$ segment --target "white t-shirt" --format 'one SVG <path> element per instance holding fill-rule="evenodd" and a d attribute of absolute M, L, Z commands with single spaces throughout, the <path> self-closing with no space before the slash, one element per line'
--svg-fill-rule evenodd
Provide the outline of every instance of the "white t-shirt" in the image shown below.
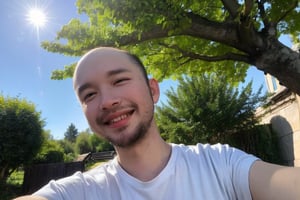
<path fill-rule="evenodd" d="M 249 187 L 249 171 L 252 164 L 258 158 L 226 145 L 217 144 L 215 145 L 208 145 L 198 144 L 194 146 L 188 146 L 172 144 L 172 153 L 167 165 L 154 180 L 146 182 L 141 181 L 128 174 L 118 163 L 117 158 L 103 165 L 84 173 L 78 172 L 71 176 L 55 181 L 50 181 L 49 183 L 34 194 L 42 196 L 50 200 L 111 200 L 135 200 L 139 199 L 156 200 L 190 200 L 194 199 L 213 200 L 252 200 Z"/>

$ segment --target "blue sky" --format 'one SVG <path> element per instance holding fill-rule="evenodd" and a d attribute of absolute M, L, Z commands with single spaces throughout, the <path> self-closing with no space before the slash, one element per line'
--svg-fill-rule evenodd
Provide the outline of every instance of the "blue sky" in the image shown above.
<path fill-rule="evenodd" d="M 60 30 L 61 26 L 67 23 L 73 18 L 83 17 L 78 15 L 74 0 L 11 0 L 0 2 L 0 25 L 1 29 L 0 34 L 1 41 L 0 54 L 0 93 L 14 97 L 18 96 L 27 100 L 35 104 L 37 109 L 41 114 L 46 123 L 45 129 L 50 131 L 55 139 L 62 139 L 67 128 L 73 122 L 78 130 L 82 131 L 89 127 L 84 117 L 79 104 L 72 89 L 72 79 L 58 81 L 50 79 L 51 72 L 56 69 L 62 69 L 64 65 L 75 62 L 79 59 L 75 57 L 69 57 L 59 54 L 50 53 L 40 47 L 40 41 L 48 40 L 52 40 L 56 37 L 56 32 Z M 48 21 L 43 28 L 40 29 L 38 35 L 34 26 L 26 20 L 26 16 L 29 12 L 29 8 L 34 6 L 35 4 L 44 8 Z M 260 85 L 264 84 L 264 78 L 263 73 L 252 67 L 250 67 L 246 81 L 254 80 L 254 89 L 257 89 Z M 167 81 L 161 84 L 161 90 L 162 94 L 172 85 Z M 163 94 L 161 101 L 165 98 Z"/>

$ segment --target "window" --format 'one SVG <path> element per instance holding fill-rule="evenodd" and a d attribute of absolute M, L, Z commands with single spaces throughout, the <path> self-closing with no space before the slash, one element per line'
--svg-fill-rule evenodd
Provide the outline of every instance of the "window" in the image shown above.
<path fill-rule="evenodd" d="M 278 87 L 277 81 L 275 77 L 271 76 L 271 79 L 274 92 L 275 91 L 279 88 Z"/>

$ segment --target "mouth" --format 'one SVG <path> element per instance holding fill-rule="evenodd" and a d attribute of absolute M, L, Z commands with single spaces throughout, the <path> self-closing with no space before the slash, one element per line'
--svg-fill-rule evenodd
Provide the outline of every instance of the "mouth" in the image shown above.
<path fill-rule="evenodd" d="M 125 120 L 129 117 L 134 113 L 134 110 L 132 110 L 126 113 L 120 114 L 114 114 L 111 116 L 110 116 L 108 120 L 103 123 L 106 125 L 113 125 L 119 123 L 120 123 Z"/>

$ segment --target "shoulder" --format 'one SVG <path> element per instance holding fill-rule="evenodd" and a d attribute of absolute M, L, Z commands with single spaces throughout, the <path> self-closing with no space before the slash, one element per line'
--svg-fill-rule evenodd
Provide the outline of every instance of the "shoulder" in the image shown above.
<path fill-rule="evenodd" d="M 238 149 L 230 146 L 226 144 L 219 144 L 221 143 L 210 145 L 212 144 L 203 144 L 199 143 L 195 145 L 192 145 L 172 144 L 174 151 L 177 151 L 177 153 L 185 157 L 194 158 L 200 159 L 201 161 L 205 160 L 211 162 L 216 162 L 218 163 L 223 162 L 227 164 L 237 164 L 240 160 L 241 162 L 249 164 L 258 159 L 254 156 Z"/>
<path fill-rule="evenodd" d="M 182 152 L 198 154 L 204 154 L 209 153 L 220 154 L 228 152 L 241 151 L 237 149 L 226 144 L 221 144 L 219 143 L 211 145 L 212 144 L 205 144 L 199 143 L 195 145 L 194 145 L 172 144 L 173 149 L 176 149 Z"/>
<path fill-rule="evenodd" d="M 44 197 L 48 199 L 92 199 L 97 197 L 98 193 L 101 193 L 100 188 L 107 188 L 107 179 L 113 176 L 108 174 L 114 174 L 110 170 L 112 169 L 113 164 L 110 162 L 103 164 L 85 172 L 77 172 L 71 176 L 67 177 L 57 180 L 53 180 L 33 194 L 35 195 Z"/>
<path fill-rule="evenodd" d="M 82 172 L 82 176 L 85 180 L 86 181 L 91 182 L 95 182 L 98 184 L 106 183 L 108 179 L 112 178 L 114 177 L 117 170 L 117 166 L 116 168 L 117 163 L 116 159 L 114 159 L 108 162 L 104 163 L 103 163 L 94 168 L 83 173 Z"/>

